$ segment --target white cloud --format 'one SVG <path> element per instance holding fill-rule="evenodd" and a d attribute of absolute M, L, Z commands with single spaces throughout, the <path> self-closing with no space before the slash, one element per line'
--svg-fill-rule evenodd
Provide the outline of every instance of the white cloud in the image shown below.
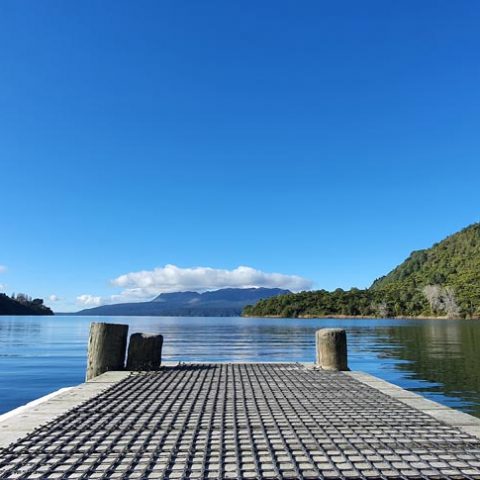
<path fill-rule="evenodd" d="M 6 284 L 0 284 L 0 292 L 4 292 L 6 290 L 7 286 Z"/>
<path fill-rule="evenodd" d="M 110 301 L 127 301 L 147 299 L 162 293 L 188 290 L 201 291 L 213 290 L 223 288 L 240 288 L 263 287 L 288 289 L 294 291 L 307 290 L 312 287 L 313 282 L 300 276 L 277 273 L 268 273 L 246 266 L 240 266 L 231 270 L 203 267 L 183 268 L 168 264 L 151 270 L 127 273 L 116 278 L 111 281 L 112 285 L 125 289 L 120 294 L 112 296 Z"/>
<path fill-rule="evenodd" d="M 76 300 L 78 304 L 85 306 L 92 307 L 99 306 L 106 302 L 102 298 L 101 296 L 96 296 L 88 294 L 82 294 L 84 295 L 77 296 Z"/>
<path fill-rule="evenodd" d="M 61 298 L 54 294 L 53 294 L 48 297 L 48 298 L 50 301 L 51 302 L 57 302 L 61 300 Z"/>
<path fill-rule="evenodd" d="M 3 273 L 7 271 L 7 267 L 4 265 L 0 265 L 0 273 Z"/>

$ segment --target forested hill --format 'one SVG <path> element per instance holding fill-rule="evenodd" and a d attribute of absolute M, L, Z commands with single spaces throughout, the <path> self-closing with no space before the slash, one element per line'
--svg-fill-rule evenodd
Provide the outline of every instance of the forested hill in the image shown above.
<path fill-rule="evenodd" d="M 42 299 L 34 299 L 24 294 L 19 294 L 15 296 L 9 297 L 5 293 L 0 293 L 0 315 L 53 315 L 52 310 L 44 305 Z"/>
<path fill-rule="evenodd" d="M 375 280 L 370 288 L 362 290 L 354 289 L 347 291 L 340 289 L 330 292 L 324 290 L 285 295 L 261 301 L 253 306 L 247 306 L 244 310 L 245 316 L 276 316 L 287 317 L 310 316 L 374 316 L 379 317 L 422 316 L 474 318 L 480 318 L 480 223 L 472 225 L 434 245 L 430 248 L 413 252 L 405 261 L 385 276 Z"/>

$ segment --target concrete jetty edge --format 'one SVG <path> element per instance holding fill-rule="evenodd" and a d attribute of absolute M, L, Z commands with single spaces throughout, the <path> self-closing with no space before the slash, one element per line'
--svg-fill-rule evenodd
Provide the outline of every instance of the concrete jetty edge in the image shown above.
<path fill-rule="evenodd" d="M 475 437 L 480 438 L 480 419 L 471 415 L 459 411 L 426 398 L 415 393 L 366 373 L 362 372 L 344 372 L 344 374 L 350 376 L 363 383 L 387 395 L 400 401 L 405 404 L 433 417 L 438 420 L 456 428 Z"/>

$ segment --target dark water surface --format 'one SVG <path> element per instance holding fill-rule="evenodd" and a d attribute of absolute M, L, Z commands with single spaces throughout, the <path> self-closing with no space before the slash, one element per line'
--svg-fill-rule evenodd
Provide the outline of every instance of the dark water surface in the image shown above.
<path fill-rule="evenodd" d="M 367 372 L 441 403 L 480 417 L 480 321 L 360 319 L 354 320 L 316 319 L 311 320 L 279 319 L 140 317 L 26 317 L 0 316 L 0 414 L 62 387 L 82 383 L 85 373 L 88 330 L 90 321 L 99 321 L 130 324 L 130 333 L 141 332 L 162 333 L 164 337 L 164 360 L 179 361 L 314 361 L 315 330 L 324 327 L 342 327 L 347 329 L 350 368 Z"/>

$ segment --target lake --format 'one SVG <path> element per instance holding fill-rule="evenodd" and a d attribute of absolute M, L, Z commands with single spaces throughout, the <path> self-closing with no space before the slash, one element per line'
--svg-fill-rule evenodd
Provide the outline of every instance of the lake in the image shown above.
<path fill-rule="evenodd" d="M 26 317 L 0 316 L 0 414 L 62 387 L 75 385 L 84 381 L 89 322 L 98 321 L 130 324 L 130 332 L 162 333 L 164 337 L 163 359 L 173 361 L 315 361 L 315 329 L 326 327 L 347 328 L 350 368 L 367 372 L 438 402 L 480 417 L 480 321 L 363 319 L 283 319 L 167 317 L 82 317 L 78 316 Z"/>

